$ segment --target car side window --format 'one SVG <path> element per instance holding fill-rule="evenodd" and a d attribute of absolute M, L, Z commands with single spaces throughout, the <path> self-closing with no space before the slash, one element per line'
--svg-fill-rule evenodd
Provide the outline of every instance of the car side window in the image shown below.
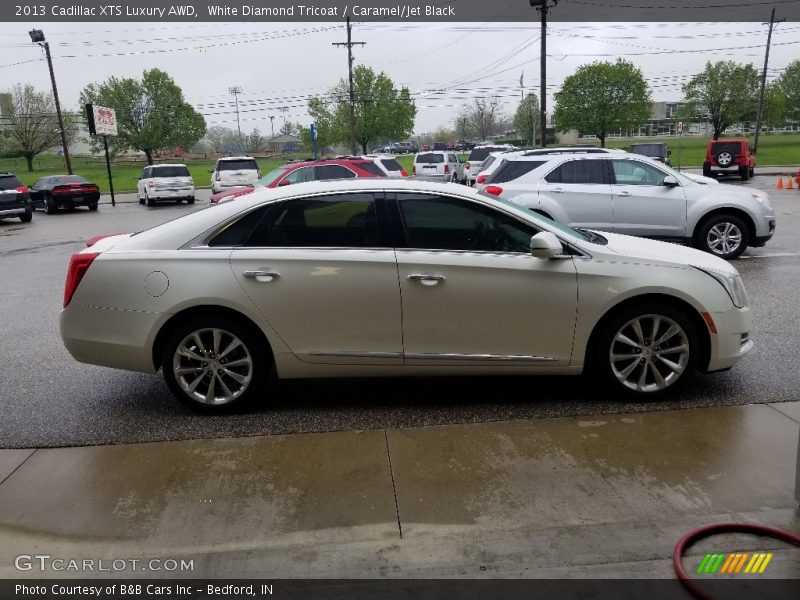
<path fill-rule="evenodd" d="M 46 180 L 46 178 L 41 178 L 37 180 L 36 180 L 32 186 L 31 185 L 31 189 L 37 190 L 41 188 L 44 184 Z"/>
<path fill-rule="evenodd" d="M 254 231 L 247 243 L 248 246 L 291 247 L 319 247 L 328 248 L 379 247 L 378 226 L 373 193 L 346 193 L 287 200 L 277 205 L 270 214 L 268 219 Z"/>
<path fill-rule="evenodd" d="M 271 207 L 270 205 L 260 207 L 229 223 L 208 242 L 209 247 L 232 247 L 246 246 L 254 232 Z"/>
<path fill-rule="evenodd" d="M 285 179 L 294 184 L 303 182 L 312 181 L 315 179 L 314 175 L 314 171 L 315 167 L 304 167 L 294 171 L 287 175 Z"/>
<path fill-rule="evenodd" d="M 563 163 L 551 172 L 544 178 L 546 182 L 551 183 L 576 184 L 601 184 L 606 183 L 605 169 L 607 160 L 579 160 L 571 160 Z"/>
<path fill-rule="evenodd" d="M 666 174 L 654 167 L 643 162 L 631 160 L 618 160 L 611 160 L 615 181 L 617 185 L 634 185 L 657 186 L 662 185 Z"/>
<path fill-rule="evenodd" d="M 530 240 L 538 231 L 534 228 L 490 207 L 452 197 L 423 194 L 397 194 L 406 240 L 406 247 L 418 249 L 511 253 L 530 253 Z"/>
<path fill-rule="evenodd" d="M 338 179 L 353 178 L 357 176 L 354 173 L 345 167 L 340 165 L 322 165 L 317 167 L 317 173 L 316 178 L 319 180 Z"/>

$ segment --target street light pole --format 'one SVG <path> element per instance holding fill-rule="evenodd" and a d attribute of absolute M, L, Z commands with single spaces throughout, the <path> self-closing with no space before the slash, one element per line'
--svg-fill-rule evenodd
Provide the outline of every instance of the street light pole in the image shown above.
<path fill-rule="evenodd" d="M 269 117 L 271 124 L 272 138 L 276 137 L 275 136 L 274 131 L 274 115 L 270 115 Z"/>
<path fill-rule="evenodd" d="M 49 46 L 49 43 L 45 41 L 45 37 L 42 30 L 31 30 L 29 34 L 33 43 L 37 43 L 44 48 L 48 64 L 57 116 L 65 163 L 69 176 L 73 173 L 62 115 L 58 93 Z"/>
<path fill-rule="evenodd" d="M 231 86 L 228 90 L 230 94 L 234 95 L 235 99 L 236 114 L 237 122 L 237 130 L 240 142 L 241 142 L 241 132 L 239 114 L 238 95 L 243 93 L 242 87 L 238 86 Z"/>

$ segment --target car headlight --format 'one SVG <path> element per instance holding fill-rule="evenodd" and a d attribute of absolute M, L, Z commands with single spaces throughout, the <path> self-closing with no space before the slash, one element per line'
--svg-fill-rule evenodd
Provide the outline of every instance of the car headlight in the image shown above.
<path fill-rule="evenodd" d="M 743 281 L 739 274 L 734 275 L 705 268 L 695 267 L 714 278 L 725 290 L 736 307 L 742 308 L 748 305 L 749 301 Z"/>
<path fill-rule="evenodd" d="M 772 206 L 767 195 L 762 192 L 752 192 L 751 194 L 752 198 L 758 202 L 763 206 L 769 210 L 772 210 Z"/>

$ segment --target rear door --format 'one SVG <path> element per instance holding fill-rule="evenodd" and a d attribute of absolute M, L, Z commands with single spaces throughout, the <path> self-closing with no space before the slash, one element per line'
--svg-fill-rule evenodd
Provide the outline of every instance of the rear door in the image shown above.
<path fill-rule="evenodd" d="M 430 152 L 418 154 L 415 161 L 416 167 L 416 176 L 444 176 L 445 153 Z"/>
<path fill-rule="evenodd" d="M 612 208 L 612 196 L 607 174 L 607 159 L 585 159 L 575 158 L 562 163 L 549 172 L 539 183 L 539 197 L 547 197 L 561 208 L 566 217 L 565 224 L 570 226 L 613 231 Z"/>
<path fill-rule="evenodd" d="M 609 159 L 611 165 L 613 205 L 613 232 L 639 236 L 666 237 L 685 237 L 687 204 L 684 189 L 680 186 L 666 186 L 662 183 L 667 174 L 654 166 L 641 161 L 628 159 Z"/>
<path fill-rule="evenodd" d="M 258 179 L 258 167 L 255 159 L 236 159 L 232 160 L 219 160 L 218 167 L 220 176 L 220 180 L 225 186 L 253 185 Z"/>

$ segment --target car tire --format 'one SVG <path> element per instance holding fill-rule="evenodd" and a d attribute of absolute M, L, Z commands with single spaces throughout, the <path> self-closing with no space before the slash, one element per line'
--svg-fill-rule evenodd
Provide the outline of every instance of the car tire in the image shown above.
<path fill-rule="evenodd" d="M 27 223 L 32 221 L 33 214 L 33 210 L 31 209 L 27 209 L 24 213 L 24 214 L 20 216 L 20 221 L 23 223 Z"/>
<path fill-rule="evenodd" d="M 89 211 L 97 211 L 98 209 L 98 204 L 89 204 L 88 207 Z"/>
<path fill-rule="evenodd" d="M 718 153 L 715 157 L 716 162 L 718 166 L 723 167 L 727 167 L 731 166 L 734 157 L 729 151 L 723 151 Z"/>
<path fill-rule="evenodd" d="M 718 214 L 704 221 L 698 229 L 695 239 L 695 247 L 726 260 L 732 260 L 740 256 L 749 245 L 750 237 L 750 232 L 745 222 L 739 217 L 734 215 Z"/>
<path fill-rule="evenodd" d="M 140 205 L 144 205 L 145 204 L 145 200 L 143 198 L 139 197 L 138 196 L 138 201 Z"/>
<path fill-rule="evenodd" d="M 148 207 L 154 207 L 156 204 L 155 200 L 151 198 L 146 194 L 145 197 L 145 202 Z"/>
<path fill-rule="evenodd" d="M 187 198 L 187 204 L 192 205 L 195 203 L 195 197 L 191 197 Z"/>
<path fill-rule="evenodd" d="M 177 198 L 176 200 L 176 204 L 180 205 L 182 203 L 183 199 L 181 198 Z"/>
<path fill-rule="evenodd" d="M 747 181 L 749 179 L 750 175 L 750 171 L 748 167 L 744 166 L 739 168 L 739 174 L 741 178 L 743 181 Z"/>
<path fill-rule="evenodd" d="M 274 374 L 274 363 L 271 352 L 265 342 L 247 326 L 237 319 L 209 315 L 191 319 L 178 324 L 167 337 L 162 356 L 162 370 L 167 385 L 179 401 L 196 411 L 214 414 L 226 413 L 243 407 L 263 397 Z M 236 365 L 229 368 L 224 367 L 228 363 Z M 236 342 L 240 343 L 229 349 Z"/>
<path fill-rule="evenodd" d="M 712 177 L 712 172 L 710 166 L 706 163 L 704 163 L 703 168 L 703 173 L 702 171 L 703 176 L 708 177 Z"/>
<path fill-rule="evenodd" d="M 57 210 L 56 206 L 49 200 L 45 198 L 44 205 L 44 209 L 46 214 L 50 215 L 54 214 Z"/>
<path fill-rule="evenodd" d="M 750 167 L 749 170 L 749 177 L 751 178 L 755 176 L 754 167 Z"/>
<path fill-rule="evenodd" d="M 682 312 L 668 305 L 656 302 L 626 307 L 603 322 L 591 350 L 589 371 L 606 382 L 616 391 L 641 400 L 656 398 L 679 389 L 696 368 L 700 350 L 700 339 L 697 331 L 691 320 Z"/>

